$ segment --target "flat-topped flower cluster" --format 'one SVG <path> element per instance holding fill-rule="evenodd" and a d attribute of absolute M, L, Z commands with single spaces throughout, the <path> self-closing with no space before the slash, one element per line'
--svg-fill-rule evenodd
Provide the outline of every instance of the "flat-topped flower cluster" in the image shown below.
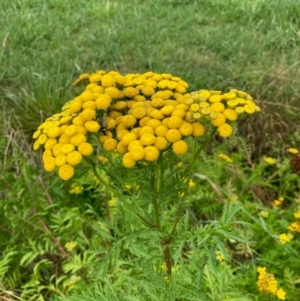
<path fill-rule="evenodd" d="M 82 74 L 74 84 L 77 84 L 85 80 L 89 82 L 82 93 L 64 105 L 61 112 L 48 118 L 41 124 L 33 135 L 35 142 L 33 148 L 37 150 L 43 148 L 43 161 L 45 170 L 50 172 L 58 168 L 59 176 L 66 181 L 74 175 L 74 166 L 82 161 L 83 156 L 89 156 L 95 153 L 96 146 L 91 142 L 91 136 L 96 135 L 101 148 L 106 151 L 114 151 L 123 155 L 122 163 L 125 167 L 130 168 L 140 161 L 155 161 L 161 152 L 171 148 L 176 155 L 181 155 L 187 152 L 188 148 L 185 138 L 189 136 L 196 137 L 204 136 L 206 130 L 216 127 L 220 136 L 229 137 L 232 132 L 231 122 L 235 121 L 242 116 L 260 111 L 259 107 L 254 103 L 252 97 L 245 92 L 233 89 L 226 93 L 219 91 L 201 90 L 187 93 L 188 83 L 178 77 L 166 73 L 160 74 L 152 72 L 147 72 L 143 74 L 131 74 L 123 75 L 115 71 L 108 72 L 101 70 L 91 74 Z"/>

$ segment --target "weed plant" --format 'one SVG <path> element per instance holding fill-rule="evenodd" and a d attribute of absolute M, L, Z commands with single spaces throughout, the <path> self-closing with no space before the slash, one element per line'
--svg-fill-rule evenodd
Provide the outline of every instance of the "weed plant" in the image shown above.
<path fill-rule="evenodd" d="M 2 126 L 0 144 L 1 159 L 0 194 L 0 299 L 7 300 L 265 300 L 299 300 L 299 248 L 299 133 L 299 25 L 300 4 L 299 0 L 275 1 L 200 0 L 196 1 L 157 0 L 107 1 L 76 1 L 2 0 L 0 14 L 1 19 L 0 82 L 2 112 L 0 119 Z M 81 87 L 72 87 L 72 83 L 79 74 L 93 71 L 99 68 L 127 73 L 143 73 L 150 70 L 175 74 L 185 79 L 191 91 L 204 87 L 210 90 L 227 90 L 237 87 L 253 96 L 263 112 L 240 120 L 239 127 L 233 126 L 233 136 L 225 139 L 213 135 L 209 143 L 199 153 L 191 174 L 186 172 L 194 154 L 187 152 L 184 158 L 173 155 L 165 165 L 166 179 L 160 204 L 161 232 L 144 221 L 140 212 L 153 219 L 153 206 L 149 201 L 154 194 L 146 167 L 136 166 L 129 171 L 115 158 L 110 160 L 115 164 L 104 163 L 95 178 L 88 165 L 82 165 L 71 180 L 64 182 L 53 174 L 45 174 L 40 156 L 32 152 L 32 135 L 39 125 L 82 91 Z M 181 190 L 185 190 L 180 218 L 170 242 L 166 241 L 178 210 Z M 119 195 L 99 183 L 99 179 L 113 184 Z M 166 251 L 170 249 L 171 262 L 166 261 Z M 195 146 L 187 139 L 190 150 Z"/>

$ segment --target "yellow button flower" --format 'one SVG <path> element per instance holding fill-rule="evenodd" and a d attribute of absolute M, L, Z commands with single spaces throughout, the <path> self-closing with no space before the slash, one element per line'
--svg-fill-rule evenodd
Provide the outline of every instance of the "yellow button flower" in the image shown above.
<path fill-rule="evenodd" d="M 132 133 L 129 133 L 125 134 L 122 138 L 121 143 L 122 141 L 123 145 L 127 146 L 128 145 L 132 142 L 136 140 L 137 138 L 136 134 Z"/>
<path fill-rule="evenodd" d="M 62 152 L 60 153 L 67 154 L 73 151 L 75 147 L 73 146 L 75 145 L 69 144 L 65 144 L 63 145 L 62 146 L 60 151 Z"/>
<path fill-rule="evenodd" d="M 45 171 L 49 172 L 53 171 L 56 167 L 55 160 L 56 159 L 52 157 L 48 157 L 44 159 L 43 164 L 44 162 L 44 167 Z"/>
<path fill-rule="evenodd" d="M 177 116 L 171 116 L 168 120 L 167 125 L 169 129 L 176 129 L 180 128 L 181 124 L 182 126 L 183 121 L 181 117 Z"/>
<path fill-rule="evenodd" d="M 67 162 L 66 160 L 67 156 L 65 154 L 61 153 L 57 155 L 55 159 L 55 165 L 58 166 L 62 166 L 66 164 Z"/>
<path fill-rule="evenodd" d="M 225 107 L 223 103 L 221 102 L 215 102 L 214 103 L 213 102 L 209 108 L 210 110 L 211 111 L 216 113 L 220 113 L 224 111 Z M 215 95 L 213 96 L 217 96 L 219 95 Z"/>
<path fill-rule="evenodd" d="M 96 108 L 101 110 L 105 110 L 109 107 L 111 102 L 111 98 L 109 97 L 109 98 L 104 96 L 104 94 L 102 95 L 95 100 Z M 108 96 L 110 95 L 106 95 Z"/>
<path fill-rule="evenodd" d="M 105 89 L 105 94 L 109 95 L 110 97 L 114 99 L 119 98 L 120 92 L 116 87 L 109 87 Z"/>
<path fill-rule="evenodd" d="M 129 127 L 133 127 L 136 124 L 137 120 L 133 115 L 125 115 L 124 117 L 123 115 L 122 122 L 127 128 Z"/>
<path fill-rule="evenodd" d="M 188 122 L 183 122 L 179 129 L 180 133 L 184 136 L 188 136 L 192 134 L 194 129 L 192 124 Z"/>
<path fill-rule="evenodd" d="M 93 152 L 93 148 L 91 144 L 86 142 L 82 143 L 80 146 L 79 144 L 78 150 L 82 155 L 87 156 L 91 155 Z"/>
<path fill-rule="evenodd" d="M 122 163 L 124 167 L 128 168 L 132 168 L 134 165 L 135 167 L 136 161 L 132 159 L 131 155 L 129 152 L 125 154 L 124 155 L 122 159 Z"/>
<path fill-rule="evenodd" d="M 101 78 L 101 85 L 104 87 L 111 87 L 115 85 L 115 79 L 110 75 L 106 75 L 108 74 L 104 75 Z"/>
<path fill-rule="evenodd" d="M 158 158 L 159 154 L 159 150 L 156 147 L 152 146 L 148 146 L 144 148 L 144 159 L 148 161 L 154 161 Z"/>
<path fill-rule="evenodd" d="M 231 109 L 225 109 L 222 113 L 226 118 L 228 120 L 233 121 L 237 120 L 238 116 L 237 112 L 235 110 Z"/>
<path fill-rule="evenodd" d="M 94 119 L 96 115 L 96 111 L 91 109 L 84 109 L 79 115 L 82 119 L 83 121 L 87 121 L 92 120 Z"/>
<path fill-rule="evenodd" d="M 37 140 L 40 145 L 45 144 L 47 140 L 47 138 L 48 138 L 46 134 L 41 134 L 38 138 L 38 140 Z"/>
<path fill-rule="evenodd" d="M 198 137 L 203 136 L 205 132 L 205 128 L 203 124 L 196 122 L 194 123 L 192 123 L 193 128 L 193 132 L 192 135 L 196 137 Z"/>
<path fill-rule="evenodd" d="M 50 138 L 55 138 L 59 136 L 60 136 L 61 132 L 60 128 L 58 127 L 49 127 L 47 130 L 47 136 Z"/>
<path fill-rule="evenodd" d="M 166 138 L 168 141 L 173 143 L 180 140 L 181 138 L 181 134 L 179 130 L 177 129 L 169 129 L 166 134 Z"/>
<path fill-rule="evenodd" d="M 188 148 L 188 146 L 186 142 L 182 140 L 179 140 L 172 144 L 172 149 L 174 153 L 178 155 L 185 154 L 187 152 Z"/>
<path fill-rule="evenodd" d="M 211 123 L 215 126 L 219 126 L 225 123 L 226 121 L 226 117 L 221 113 L 216 112 L 216 118 L 212 120 L 211 119 Z"/>
<path fill-rule="evenodd" d="M 145 151 L 144 153 L 144 149 L 143 147 L 135 146 L 137 147 L 132 147 L 129 151 L 131 157 L 134 161 L 138 161 L 143 159 L 144 157 Z"/>
<path fill-rule="evenodd" d="M 68 136 L 72 136 L 76 134 L 77 130 L 76 125 L 72 124 L 73 125 L 69 125 L 64 131 L 64 134 Z"/>
<path fill-rule="evenodd" d="M 162 150 L 165 149 L 168 145 L 169 144 L 165 137 L 156 137 L 154 145 L 158 150 Z"/>
<path fill-rule="evenodd" d="M 113 138 L 109 138 L 104 142 L 103 147 L 105 150 L 110 151 L 116 149 L 118 143 L 116 139 Z"/>
<path fill-rule="evenodd" d="M 82 154 L 80 152 L 76 151 L 73 151 L 69 153 L 66 158 L 67 163 L 69 163 L 71 165 L 76 165 L 80 163 L 82 159 Z"/>
<path fill-rule="evenodd" d="M 122 141 L 121 143 L 120 141 L 117 145 L 116 149 L 119 153 L 124 154 L 128 151 L 127 146 L 123 145 Z"/>
<path fill-rule="evenodd" d="M 87 139 L 85 135 L 83 134 L 77 133 L 79 134 L 76 134 L 72 137 L 70 139 L 70 143 L 74 145 L 74 146 L 78 146 L 85 142 L 86 142 Z"/>
<path fill-rule="evenodd" d="M 93 120 L 89 120 L 91 121 L 88 121 L 84 123 L 84 127 L 85 127 L 87 131 L 92 132 L 98 132 L 100 128 L 100 124 L 97 122 Z"/>
<path fill-rule="evenodd" d="M 73 177 L 74 173 L 74 169 L 73 166 L 72 166 L 68 164 L 61 166 L 59 169 L 58 173 L 60 178 L 64 180 L 68 180 Z"/>
<path fill-rule="evenodd" d="M 225 138 L 229 137 L 232 133 L 232 128 L 229 124 L 223 123 L 225 124 L 221 124 L 218 128 L 218 131 L 220 136 Z"/>

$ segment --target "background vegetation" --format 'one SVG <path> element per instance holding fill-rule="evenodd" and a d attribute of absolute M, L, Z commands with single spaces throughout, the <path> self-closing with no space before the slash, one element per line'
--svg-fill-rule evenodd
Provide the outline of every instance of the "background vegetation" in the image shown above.
<path fill-rule="evenodd" d="M 253 224 L 245 233 L 249 239 L 246 244 L 230 247 L 235 265 L 244 266 L 240 284 L 256 301 L 257 296 L 255 264 L 270 264 L 290 294 L 288 300 L 299 300 L 299 294 L 300 272 L 296 265 L 299 260 L 299 235 L 294 238 L 292 247 L 279 245 L 274 236 L 285 231 L 299 205 L 299 176 L 292 173 L 285 150 L 292 145 L 299 149 L 300 116 L 299 52 L 300 40 L 300 1 L 234 0 L 181 0 L 79 1 L 2 0 L 0 14 L 0 83 L 2 112 L 0 119 L 2 125 L 0 145 L 1 158 L 0 195 L 0 295 L 3 300 L 17 300 L 18 296 L 27 300 L 49 300 L 55 296 L 65 296 L 79 277 L 87 284 L 88 264 L 94 260 L 95 255 L 87 251 L 103 243 L 99 235 L 92 229 L 95 222 L 105 216 L 104 202 L 109 197 L 97 187 L 92 177 L 83 180 L 84 193 L 77 196 L 69 193 L 71 183 L 63 183 L 54 175 L 45 174 L 41 168 L 39 154 L 33 154 L 31 135 L 43 120 L 57 111 L 79 91 L 71 85 L 79 74 L 100 69 L 115 70 L 126 73 L 151 71 L 172 73 L 183 78 L 190 83 L 191 90 L 203 88 L 220 89 L 238 88 L 251 94 L 263 111 L 240 124 L 238 134 L 244 137 L 246 141 L 234 140 L 222 148 L 217 143 L 207 159 L 207 164 L 216 166 L 214 172 L 207 175 L 223 189 L 238 195 L 246 210 L 239 217 Z M 207 182 L 207 187 L 196 186 L 191 197 L 191 207 L 197 221 L 205 215 L 210 219 L 218 218 L 222 208 L 216 201 L 216 194 Z M 239 165 L 229 165 L 217 161 L 215 154 L 220 151 L 230 153 Z M 281 195 L 287 200 L 282 208 L 273 208 L 271 202 Z M 78 243 L 76 254 L 65 250 L 65 244 L 74 240 Z M 271 156 L 277 159 L 277 164 L 265 167 L 262 156 Z M 266 223 L 258 214 L 262 209 L 273 212 Z M 211 300 L 220 300 L 213 296 Z"/>

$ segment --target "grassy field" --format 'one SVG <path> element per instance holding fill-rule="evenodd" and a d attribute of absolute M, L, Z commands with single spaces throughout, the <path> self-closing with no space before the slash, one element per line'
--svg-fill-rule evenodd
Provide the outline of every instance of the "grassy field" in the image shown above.
<path fill-rule="evenodd" d="M 266 149 L 263 141 L 271 135 L 278 140 L 285 140 L 289 143 L 296 141 L 294 136 L 286 133 L 296 133 L 299 104 L 299 28 L 300 2 L 295 0 L 279 1 L 239 1 L 235 0 L 189 1 L 161 1 L 157 0 L 143 1 L 90 1 L 88 5 L 80 0 L 75 2 L 50 0 L 51 1 L 17 0 L 12 3 L 4 0 L 2 4 L 0 37 L 2 41 L 0 81 L 3 101 L 6 108 L 15 110 L 25 131 L 32 131 L 42 118 L 54 112 L 74 94 L 71 84 L 80 73 L 91 72 L 99 69 L 116 70 L 123 72 L 143 72 L 149 70 L 160 72 L 168 72 L 185 78 L 190 84 L 191 89 L 207 88 L 216 89 L 225 89 L 236 87 L 248 91 L 264 109 L 262 120 L 253 122 L 260 128 L 251 127 L 251 136 L 254 130 L 259 139 L 252 141 L 261 143 L 257 148 Z"/>
<path fill-rule="evenodd" d="M 0 197 L 10 202 L 10 206 L 1 205 L 0 220 L 5 218 L 5 224 L 0 225 L 1 236 L 0 253 L 6 254 L 5 261 L 0 258 L 0 291 L 13 290 L 16 294 L 14 299 L 6 293 L 3 300 L 17 300 L 24 290 L 30 295 L 35 289 L 35 278 L 26 279 L 31 272 L 30 264 L 19 273 L 16 257 L 18 247 L 36 251 L 23 260 L 23 264 L 31 261 L 27 258 L 40 258 L 42 249 L 51 254 L 57 251 L 56 237 L 72 237 L 79 231 L 82 241 L 97 240 L 85 234 L 91 232 L 93 219 L 99 218 L 97 210 L 91 209 L 96 203 L 92 187 L 85 193 L 89 208 L 83 210 L 82 198 L 74 199 L 68 195 L 70 184 L 63 184 L 53 175 L 47 176 L 40 168 L 40 154 L 33 154 L 31 137 L 37 126 L 49 116 L 59 111 L 63 104 L 72 99 L 81 89 L 71 85 L 80 74 L 93 72 L 100 69 L 116 70 L 122 73 L 142 73 L 150 70 L 159 73 L 171 73 L 186 80 L 190 86 L 190 91 L 202 89 L 228 90 L 234 88 L 247 91 L 262 109 L 261 113 L 243 121 L 238 130 L 250 144 L 251 162 L 258 163 L 263 155 L 283 158 L 287 147 L 300 148 L 300 0 L 148 0 L 92 0 L 88 1 L 54 0 L 2 0 L 0 6 L 0 100 L 2 107 L 0 118 L 2 125 L 0 146 L 2 177 Z M 298 180 L 291 175 L 291 180 L 284 186 L 282 177 L 274 185 L 300 198 L 296 191 Z M 54 281 L 52 277 L 44 300 L 50 300 L 51 293 L 63 296 L 67 290 L 58 292 L 51 286 Z M 29 232 L 37 241 L 41 236 L 47 243 L 41 247 L 33 242 L 23 242 Z M 242 179 L 248 177 L 246 168 L 244 173 L 240 170 L 231 170 L 232 176 Z M 267 174 L 272 184 L 264 184 L 269 190 L 273 184 L 275 171 L 268 167 Z M 254 181 L 259 194 L 264 189 L 258 188 L 260 171 L 256 169 L 255 176 L 248 181 Z M 15 269 L 5 281 L 1 278 L 14 262 Z M 286 176 L 287 158 L 283 161 L 280 177 Z M 32 205 L 41 218 L 37 218 L 28 208 Z M 29 230 L 18 230 L 19 223 L 27 225 Z M 279 259 L 270 251 L 270 263 Z M 288 263 L 289 250 L 284 250 L 284 256 Z M 88 264 L 89 259 L 87 255 L 80 264 Z M 221 181 L 225 182 L 227 170 L 223 172 Z M 254 271 L 251 280 L 255 287 Z M 250 201 L 249 208 L 255 208 Z M 292 204 L 292 195 L 288 204 Z M 284 268 L 283 261 L 279 267 Z M 53 235 L 49 234 L 49 227 Z"/>

